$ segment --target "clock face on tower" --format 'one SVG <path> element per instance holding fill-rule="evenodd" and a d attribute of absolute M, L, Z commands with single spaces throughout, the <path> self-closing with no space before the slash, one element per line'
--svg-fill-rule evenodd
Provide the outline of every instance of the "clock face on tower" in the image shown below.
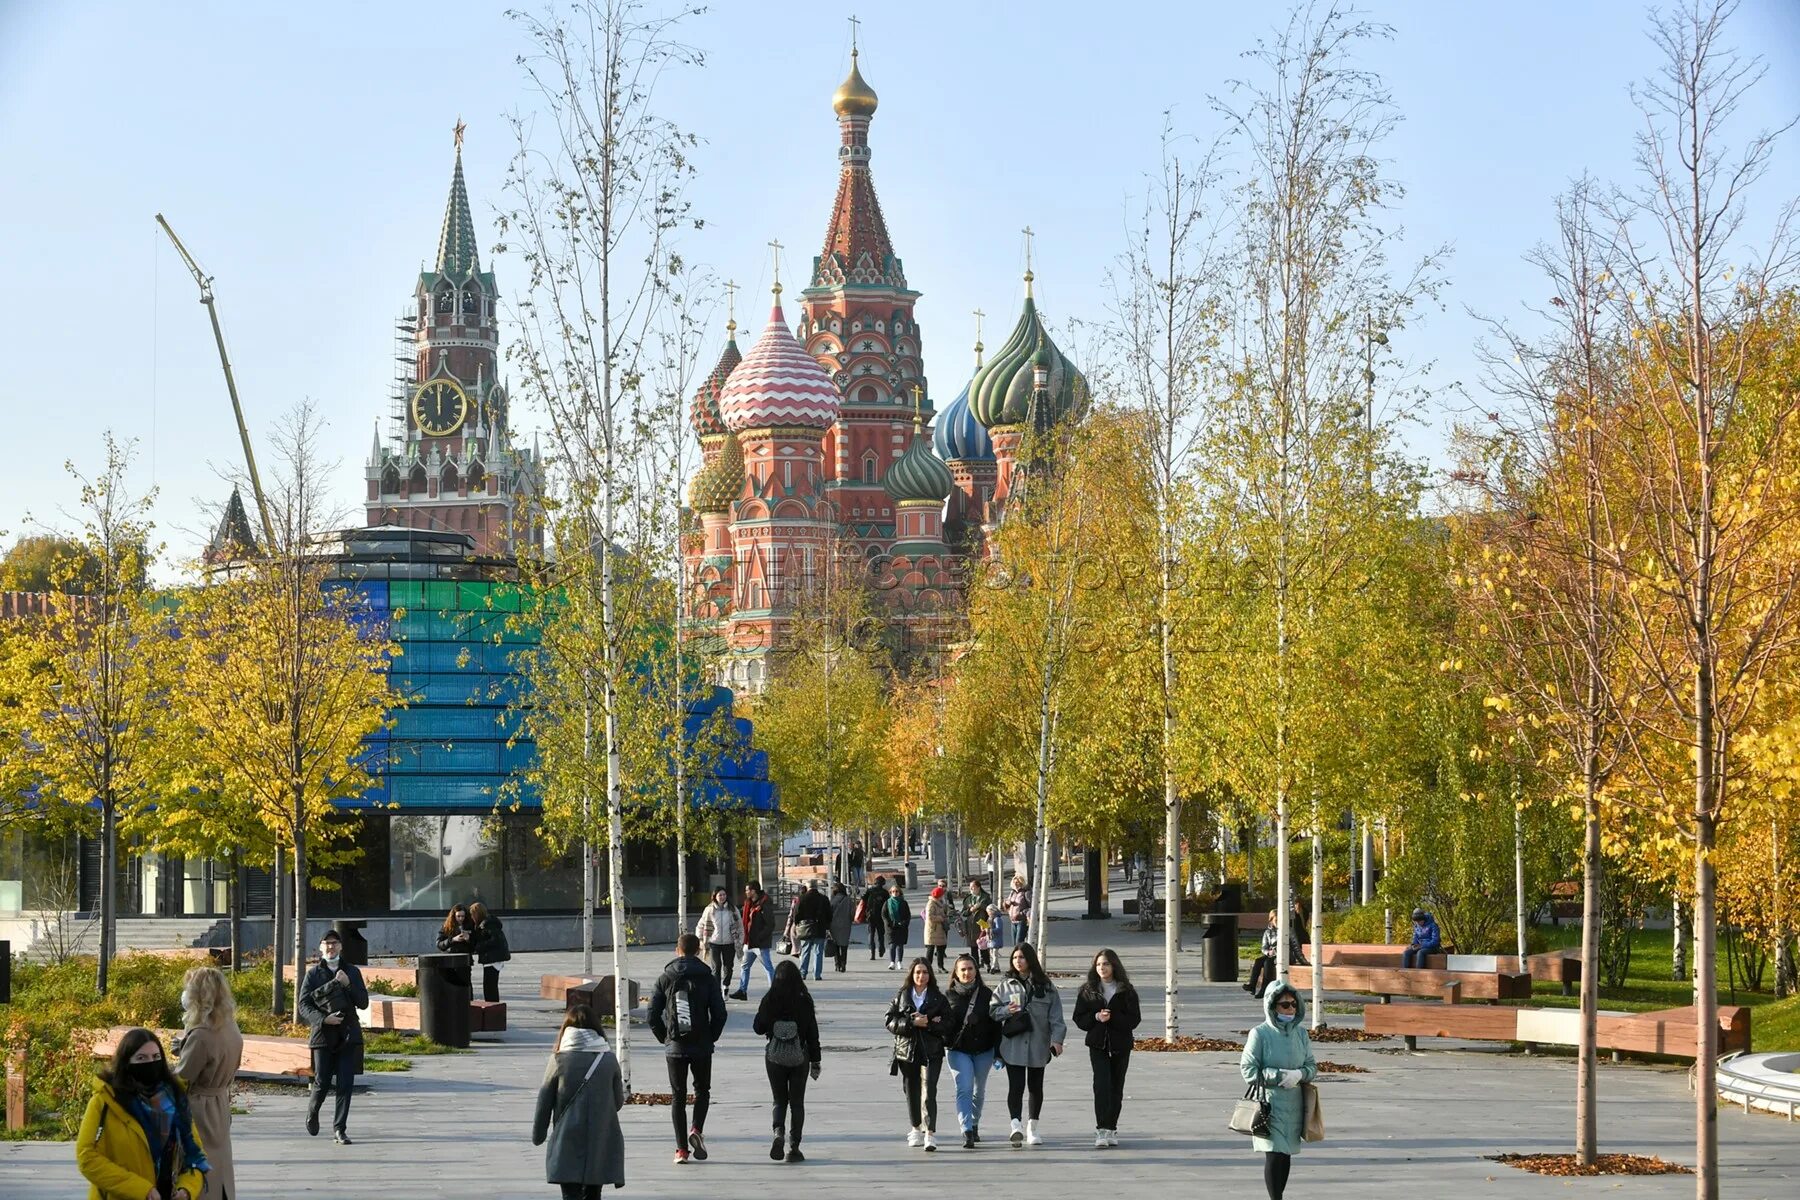
<path fill-rule="evenodd" d="M 461 427 L 468 414 L 469 400 L 462 388 L 453 381 L 440 379 L 429 381 L 418 388 L 412 400 L 412 414 L 416 425 L 424 435 L 438 437 L 449 436 Z"/>

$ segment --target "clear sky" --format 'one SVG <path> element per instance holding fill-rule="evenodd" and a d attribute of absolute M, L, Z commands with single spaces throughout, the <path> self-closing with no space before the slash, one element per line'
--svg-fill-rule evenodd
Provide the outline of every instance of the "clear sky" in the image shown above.
<path fill-rule="evenodd" d="M 239 451 L 211 338 L 194 286 L 152 222 L 163 211 L 217 283 L 218 301 L 254 436 L 302 397 L 321 408 L 345 506 L 357 506 L 373 423 L 387 414 L 394 319 L 408 302 L 420 262 L 434 253 L 451 167 L 451 125 L 468 122 L 465 167 L 484 247 L 498 240 L 491 225 L 512 140 L 503 116 L 532 104 L 514 60 L 524 43 L 500 4 L 455 0 L 291 5 L 0 0 L 0 227 L 11 340 L 0 376 L 0 532 L 63 524 L 76 492 L 61 464 L 97 465 L 105 428 L 139 443 L 135 483 L 159 488 L 158 522 L 172 554 L 193 555 Z M 863 71 L 880 96 L 871 160 L 891 233 L 919 301 L 927 374 L 940 404 L 956 394 L 972 367 L 973 309 L 987 311 L 989 346 L 1005 337 L 1021 302 L 1022 226 L 1037 230 L 1038 297 L 1053 320 L 1104 317 L 1106 271 L 1121 248 L 1127 200 L 1155 164 L 1162 110 L 1203 140 L 1219 129 L 1206 101 L 1244 68 L 1237 56 L 1282 17 L 1285 6 L 1253 0 L 1118 4 L 1041 0 L 1030 5 L 919 0 L 862 11 Z M 1367 61 L 1387 80 L 1405 121 L 1386 149 L 1408 194 L 1398 214 L 1413 250 L 1452 244 L 1445 308 L 1395 342 L 1408 361 L 1434 361 L 1433 386 L 1468 385 L 1413 442 L 1436 455 L 1449 412 L 1480 401 L 1470 309 L 1510 313 L 1542 291 L 1520 256 L 1550 232 L 1551 199 L 1578 172 L 1625 178 L 1636 120 L 1625 89 L 1656 65 L 1637 0 L 1370 0 L 1365 9 L 1397 30 Z M 765 242 L 779 237 L 798 266 L 818 250 L 835 188 L 837 133 L 828 99 L 848 67 L 844 7 L 725 0 L 686 26 L 706 65 L 665 79 L 663 111 L 703 139 L 694 199 L 707 228 L 688 240 L 690 258 L 742 283 L 751 333 L 761 325 L 769 273 Z M 1771 71 L 1744 114 L 1744 126 L 1780 124 L 1800 110 L 1800 3 L 1744 0 L 1734 41 L 1765 56 Z M 1788 143 L 1762 193 L 1770 204 L 1800 194 L 1800 136 Z M 520 267 L 484 254 L 506 291 Z"/>

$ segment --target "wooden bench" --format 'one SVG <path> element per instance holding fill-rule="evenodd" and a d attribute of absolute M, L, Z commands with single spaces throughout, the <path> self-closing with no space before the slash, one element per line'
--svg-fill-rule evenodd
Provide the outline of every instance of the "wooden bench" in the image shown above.
<path fill-rule="evenodd" d="M 1578 1045 L 1580 1014 L 1579 1009 L 1544 1009 L 1408 1003 L 1364 1006 L 1364 1027 L 1367 1032 L 1403 1036 L 1408 1049 L 1416 1049 L 1416 1039 L 1421 1036 L 1458 1038 L 1463 1040 L 1519 1042 L 1529 1045 Z M 1692 1006 L 1642 1013 L 1601 1012 L 1596 1019 L 1596 1049 L 1618 1053 L 1641 1053 L 1693 1059 L 1696 1041 L 1695 1010 Z M 1750 1045 L 1750 1010 L 1740 1005 L 1719 1007 L 1719 1054 L 1748 1049 Z"/>
<path fill-rule="evenodd" d="M 421 1029 L 420 1001 L 416 998 L 392 997 L 373 995 L 367 1009 L 362 1011 L 362 1024 L 365 1029 L 416 1032 Z M 502 1002 L 489 1002 L 471 999 L 470 1004 L 470 1032 L 504 1032 L 506 1028 L 506 1005 Z"/>
<path fill-rule="evenodd" d="M 1443 997 L 1454 1003 L 1470 1000 L 1530 999 L 1531 977 L 1522 973 L 1393 968 L 1350 965 L 1327 965 L 1321 968 L 1325 990 L 1369 993 L 1385 997 L 1400 995 L 1423 997 Z M 1312 966 L 1295 965 L 1288 968 L 1288 979 L 1297 989 L 1306 990 L 1312 986 Z"/>
<path fill-rule="evenodd" d="M 1522 965 L 1517 955 L 1478 956 L 1446 954 L 1427 956 L 1424 968 L 1434 970 L 1498 972 L 1510 974 L 1528 973 L 1533 980 L 1558 983 L 1565 995 L 1570 994 L 1572 985 L 1579 982 L 1581 962 L 1579 954 L 1563 950 L 1527 956 Z M 1378 944 L 1327 944 L 1321 948 L 1321 961 L 1327 966 L 1355 966 L 1400 968 L 1405 946 Z"/>
<path fill-rule="evenodd" d="M 291 1038 L 262 1035 L 243 1035 L 244 1046 L 238 1074 L 284 1075 L 310 1078 L 312 1073 L 311 1054 L 305 1038 Z M 132 1027 L 119 1025 L 107 1031 L 95 1041 L 92 1052 L 96 1057 L 109 1058 L 115 1052 L 119 1041 Z M 158 1034 L 167 1052 L 180 1031 L 158 1030 Z"/>
<path fill-rule="evenodd" d="M 566 1008 L 570 989 L 602 984 L 609 993 L 613 987 L 613 977 L 609 975 L 598 977 L 575 975 L 542 975 L 540 981 L 540 998 L 554 1001 Z M 628 981 L 628 1004 L 634 1012 L 641 1000 L 638 981 Z M 612 1002 L 610 995 L 603 1003 L 600 1015 L 612 1015 Z"/>

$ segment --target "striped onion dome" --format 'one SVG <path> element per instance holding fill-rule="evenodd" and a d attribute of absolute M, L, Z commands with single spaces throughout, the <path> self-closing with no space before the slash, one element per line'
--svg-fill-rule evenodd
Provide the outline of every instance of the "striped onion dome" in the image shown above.
<path fill-rule="evenodd" d="M 727 432 L 719 411 L 719 397 L 725 383 L 734 369 L 742 362 L 742 356 L 735 339 L 735 320 L 728 327 L 729 333 L 728 340 L 716 365 L 694 394 L 690 410 L 690 424 L 695 433 L 701 437 L 721 435 Z"/>
<path fill-rule="evenodd" d="M 690 507 L 698 514 L 726 512 L 731 503 L 743 493 L 745 462 L 741 446 L 735 434 L 727 433 L 719 452 L 713 462 L 703 467 L 690 481 L 688 495 Z"/>
<path fill-rule="evenodd" d="M 986 429 L 1026 423 L 1034 386 L 1034 366 L 1041 345 L 1048 367 L 1049 411 L 1044 415 L 1046 424 L 1054 424 L 1072 415 L 1078 418 L 1087 398 L 1087 384 L 1075 365 L 1065 357 L 1052 340 L 1028 291 L 1019 321 L 1007 339 L 986 365 L 977 371 L 969 386 L 969 406 L 976 420 Z"/>
<path fill-rule="evenodd" d="M 991 441 L 986 431 L 974 417 L 969 404 L 969 387 L 965 386 L 956 399 L 938 416 L 933 429 L 933 447 L 938 457 L 946 461 L 992 461 L 995 457 Z"/>
<path fill-rule="evenodd" d="M 896 502 L 913 501 L 930 501 L 941 502 L 948 498 L 953 488 L 953 481 L 948 468 L 931 450 L 929 439 L 923 436 L 915 421 L 915 436 L 904 454 L 889 467 L 882 481 L 883 490 Z"/>
<path fill-rule="evenodd" d="M 733 432 L 778 426 L 826 429 L 837 417 L 841 397 L 829 374 L 796 340 L 787 325 L 778 297 L 762 336 L 732 372 L 719 395 L 719 410 L 725 426 Z"/>

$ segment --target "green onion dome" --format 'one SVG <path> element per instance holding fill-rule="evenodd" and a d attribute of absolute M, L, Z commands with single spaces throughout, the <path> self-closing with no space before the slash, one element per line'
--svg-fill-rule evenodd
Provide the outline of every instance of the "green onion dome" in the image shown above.
<path fill-rule="evenodd" d="M 729 505 L 743 493 L 745 462 L 740 443 L 735 434 L 727 433 L 717 457 L 694 476 L 689 485 L 688 495 L 690 507 L 699 514 L 727 512 Z"/>
<path fill-rule="evenodd" d="M 969 387 L 969 408 L 984 428 L 1023 424 L 1028 420 L 1035 381 L 1035 369 L 1040 361 L 1048 370 L 1048 411 L 1041 417 L 1046 425 L 1082 415 L 1088 391 L 1086 380 L 1053 342 L 1028 291 L 1020 318 L 1012 333 L 985 366 L 978 370 Z"/>
<path fill-rule="evenodd" d="M 931 450 L 929 439 L 923 434 L 916 420 L 911 444 L 902 456 L 889 467 L 882 481 L 883 490 L 894 502 L 917 501 L 943 502 L 953 490 L 953 480 L 948 468 Z"/>

